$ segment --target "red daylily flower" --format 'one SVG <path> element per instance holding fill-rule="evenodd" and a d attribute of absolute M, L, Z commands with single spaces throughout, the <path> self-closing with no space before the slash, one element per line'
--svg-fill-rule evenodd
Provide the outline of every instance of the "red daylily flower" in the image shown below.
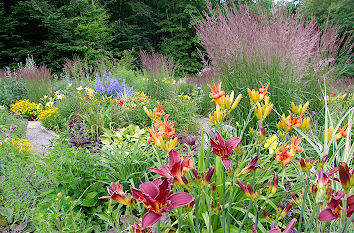
<path fill-rule="evenodd" d="M 133 198 L 129 195 L 127 195 L 125 194 L 120 186 L 119 181 L 116 183 L 111 183 L 111 185 L 109 186 L 107 186 L 107 191 L 108 189 L 109 196 L 103 196 L 98 199 L 106 199 L 108 198 L 113 200 L 117 202 L 128 206 L 132 206 L 133 200 Z"/>
<path fill-rule="evenodd" d="M 247 197 L 253 201 L 257 200 L 260 196 L 261 195 L 259 191 L 254 192 L 254 191 L 250 183 L 246 183 L 248 184 L 246 186 L 243 181 L 241 179 L 237 179 L 237 182 L 240 187 Z"/>
<path fill-rule="evenodd" d="M 344 162 L 339 162 L 339 176 L 341 184 L 346 193 L 347 193 L 350 191 L 354 184 L 353 185 L 354 179 L 354 169 L 352 173 L 353 174 L 350 174 L 348 165 Z"/>
<path fill-rule="evenodd" d="M 173 178 L 174 183 L 178 184 L 179 185 L 184 186 L 185 184 L 183 177 L 183 169 L 185 168 L 185 164 L 190 160 L 193 155 L 194 154 L 191 154 L 187 157 L 182 160 L 180 156 L 179 152 L 172 149 L 172 150 L 169 151 L 169 166 L 163 165 L 159 168 L 149 168 L 149 170 L 158 174 L 166 178 Z"/>
<path fill-rule="evenodd" d="M 135 223 L 132 227 L 133 231 L 133 233 L 151 233 L 153 232 L 152 229 L 149 229 L 147 232 L 146 230 L 141 228 L 140 225 L 139 225 Z"/>
<path fill-rule="evenodd" d="M 240 175 L 249 173 L 251 171 L 256 170 L 254 169 L 259 168 L 259 167 L 260 166 L 256 165 L 258 161 L 258 158 L 260 157 L 256 156 L 252 158 L 252 157 L 251 155 L 251 159 L 249 163 L 237 176 L 241 176 Z"/>
<path fill-rule="evenodd" d="M 329 208 L 324 209 L 320 212 L 318 216 L 318 220 L 321 222 L 328 222 L 336 219 L 341 217 L 342 208 L 342 200 L 345 196 L 345 193 L 342 191 L 340 191 L 335 194 L 337 195 L 332 196 L 330 202 L 328 202 L 328 206 Z M 348 220 L 354 212 L 354 195 L 350 195 L 347 199 L 347 205 L 346 216 Z"/>
<path fill-rule="evenodd" d="M 273 181 L 271 181 L 269 180 L 266 190 L 269 196 L 270 197 L 274 195 L 276 193 L 278 185 L 278 175 L 276 172 L 273 177 Z"/>
<path fill-rule="evenodd" d="M 294 220 L 293 218 L 284 230 L 283 233 L 292 233 L 296 225 L 297 219 L 294 218 Z M 275 228 L 273 225 L 272 228 L 268 233 L 281 233 L 281 230 L 279 228 Z"/>
<path fill-rule="evenodd" d="M 117 103 L 122 106 L 124 103 L 124 101 L 123 100 L 119 100 Z"/>
<path fill-rule="evenodd" d="M 184 206 L 189 204 L 193 201 L 193 197 L 189 194 L 185 192 L 174 193 L 170 190 L 172 189 L 171 179 L 164 179 L 162 182 L 161 178 L 156 178 L 153 182 L 149 181 L 140 184 L 140 190 L 131 187 L 132 194 L 134 199 L 138 201 L 142 202 L 149 211 L 143 216 L 142 221 L 142 228 L 144 229 L 157 223 L 162 217 L 162 213 L 167 212 L 171 212 L 171 210 L 180 206 Z"/>
<path fill-rule="evenodd" d="M 227 157 L 229 157 L 234 153 L 234 149 L 239 146 L 241 141 L 240 139 L 236 137 L 232 137 L 232 138 L 226 141 L 221 136 L 217 130 L 216 133 L 215 138 L 214 136 L 210 134 L 211 152 L 220 157 L 225 168 L 227 170 L 229 169 L 232 163 L 232 161 Z"/>
<path fill-rule="evenodd" d="M 294 156 L 293 154 L 289 152 L 289 148 L 286 148 L 283 142 L 282 144 L 282 151 L 279 153 L 277 153 L 276 158 L 276 162 L 281 162 L 283 166 L 285 166 L 289 164 L 292 160 Z"/>

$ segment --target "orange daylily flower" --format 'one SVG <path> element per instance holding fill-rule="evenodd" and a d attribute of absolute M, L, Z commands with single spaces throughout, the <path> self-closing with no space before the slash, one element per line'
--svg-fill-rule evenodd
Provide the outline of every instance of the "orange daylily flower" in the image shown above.
<path fill-rule="evenodd" d="M 260 81 L 259 81 L 262 86 L 263 87 L 259 89 L 260 96 L 260 100 L 258 101 L 261 101 L 265 96 L 269 95 L 268 89 L 270 85 L 270 83 L 269 81 L 267 85 L 265 88 L 262 82 Z"/>
<path fill-rule="evenodd" d="M 194 167 L 194 162 L 190 157 L 185 163 L 183 166 L 182 173 L 183 171 L 183 174 L 187 173 L 188 171 Z M 187 157 L 185 156 L 181 156 L 181 160 L 184 161 Z"/>
<path fill-rule="evenodd" d="M 163 123 L 162 121 L 157 121 L 155 124 L 155 126 L 158 130 L 159 131 L 158 134 L 166 139 L 168 139 L 172 137 L 175 133 L 174 122 L 169 120 L 168 119 L 169 115 L 165 115 Z"/>
<path fill-rule="evenodd" d="M 290 116 L 290 118 L 284 119 L 285 124 L 289 127 L 291 127 L 300 128 L 301 126 L 301 120 L 299 120 L 303 117 L 302 116 L 294 117 L 290 111 L 289 110 Z"/>
<path fill-rule="evenodd" d="M 156 145 L 157 146 L 161 148 L 162 149 L 164 149 L 164 141 L 161 135 L 160 137 L 157 132 L 155 131 L 157 131 L 156 126 L 154 129 L 152 125 L 151 127 L 152 128 L 147 128 L 150 135 L 150 138 L 148 139 L 148 143 L 154 142 Z"/>
<path fill-rule="evenodd" d="M 161 106 L 159 102 L 157 102 L 157 107 L 156 107 L 153 109 L 153 113 L 159 118 L 166 113 L 164 111 L 163 109 L 165 106 L 166 105 L 162 106 Z"/>
<path fill-rule="evenodd" d="M 287 146 L 286 148 L 283 142 L 282 144 L 282 151 L 280 152 L 277 151 L 276 160 L 276 162 L 278 162 L 282 163 L 282 166 L 285 166 L 291 162 L 294 156 L 293 154 L 289 152 L 289 148 Z"/>
<path fill-rule="evenodd" d="M 348 124 L 346 124 L 342 129 L 338 128 L 337 133 L 335 136 L 335 139 L 338 140 L 343 137 L 344 138 L 348 137 L 347 136 L 347 132 L 346 131 L 348 127 Z"/>
<path fill-rule="evenodd" d="M 222 106 L 223 104 L 225 93 L 224 91 L 221 91 L 221 81 L 216 87 L 214 82 L 212 86 L 208 84 L 208 85 L 211 89 L 213 92 L 209 94 L 209 97 L 213 99 L 211 102 L 214 102 L 219 105 Z"/>
<path fill-rule="evenodd" d="M 303 137 L 299 138 L 295 138 L 297 137 L 295 135 L 291 137 L 291 142 L 290 151 L 294 156 L 296 152 L 302 152 L 303 150 L 303 148 L 298 145 L 300 144 L 302 139 L 303 139 Z"/>

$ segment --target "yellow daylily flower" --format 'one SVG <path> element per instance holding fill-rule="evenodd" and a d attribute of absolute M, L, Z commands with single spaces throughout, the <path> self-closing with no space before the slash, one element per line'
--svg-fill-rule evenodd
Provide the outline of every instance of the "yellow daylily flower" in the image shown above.
<path fill-rule="evenodd" d="M 295 102 L 291 102 L 291 105 L 293 113 L 297 114 L 295 115 L 299 115 L 299 116 L 304 114 L 308 108 L 310 103 L 308 102 L 305 103 L 303 107 L 301 103 L 299 106 L 297 106 L 293 103 Z"/>
<path fill-rule="evenodd" d="M 265 141 L 264 147 L 268 149 L 270 154 L 274 154 L 275 151 L 279 143 L 277 135 L 274 134 Z"/>

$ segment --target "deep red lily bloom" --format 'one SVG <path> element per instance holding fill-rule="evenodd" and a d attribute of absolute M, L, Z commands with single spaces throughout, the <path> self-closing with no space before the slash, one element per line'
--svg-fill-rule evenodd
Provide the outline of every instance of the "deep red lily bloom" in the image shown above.
<path fill-rule="evenodd" d="M 346 193 L 348 193 L 352 187 L 353 185 L 354 173 L 354 169 L 353 172 L 350 176 L 349 168 L 348 165 L 344 162 L 339 162 L 339 175 L 340 181 L 342 185 L 342 186 Z"/>
<path fill-rule="evenodd" d="M 251 171 L 255 170 L 255 169 L 260 167 L 257 164 L 259 156 L 258 158 L 258 156 L 252 157 L 251 155 L 251 159 L 249 163 L 237 176 L 238 176 L 249 173 Z"/>
<path fill-rule="evenodd" d="M 218 131 L 216 131 L 216 134 L 214 138 L 214 136 L 210 134 L 211 152 L 220 157 L 225 168 L 227 170 L 229 169 L 232 163 L 232 161 L 227 157 L 229 157 L 234 153 L 234 149 L 240 145 L 241 140 L 237 137 L 233 137 L 230 139 L 226 141 L 224 140 Z"/>
<path fill-rule="evenodd" d="M 119 181 L 116 183 L 111 183 L 111 185 L 109 186 L 107 186 L 107 191 L 108 189 L 109 196 L 103 196 L 98 199 L 106 199 L 108 198 L 113 200 L 119 203 L 126 205 L 131 206 L 133 202 L 133 198 L 129 195 L 127 195 L 125 194 L 120 186 Z"/>
<path fill-rule="evenodd" d="M 189 204 L 193 201 L 193 197 L 189 194 L 185 192 L 174 193 L 170 190 L 172 189 L 171 179 L 167 179 L 167 178 L 162 181 L 161 178 L 156 178 L 153 182 L 149 181 L 140 184 L 140 190 L 131 187 L 132 194 L 134 199 L 138 201 L 142 202 L 149 211 L 143 216 L 142 221 L 142 228 L 144 229 L 157 223 L 162 217 L 162 213 L 167 212 L 171 212 L 175 208 Z"/>
<path fill-rule="evenodd" d="M 341 217 L 342 208 L 342 200 L 345 196 L 345 193 L 342 191 L 340 191 L 335 194 L 337 195 L 332 196 L 330 202 L 328 202 L 328 206 L 329 208 L 324 209 L 320 212 L 318 216 L 318 220 L 321 222 L 328 222 L 336 219 Z M 354 195 L 350 195 L 347 199 L 347 206 L 346 215 L 347 219 L 350 218 L 354 211 Z"/>
<path fill-rule="evenodd" d="M 276 172 L 273 177 L 273 181 L 271 181 L 269 180 L 266 190 L 269 196 L 270 197 L 274 195 L 276 193 L 278 185 L 278 175 Z"/>
<path fill-rule="evenodd" d="M 240 187 L 247 197 L 253 201 L 256 201 L 261 195 L 262 194 L 258 191 L 254 192 L 254 191 L 250 183 L 246 183 L 248 184 L 246 186 L 243 181 L 241 179 L 237 179 L 237 182 Z"/>
<path fill-rule="evenodd" d="M 296 225 L 297 220 L 295 217 L 294 220 L 293 218 L 284 230 L 283 233 L 292 233 Z M 268 233 L 281 233 L 281 230 L 279 228 L 275 228 L 273 225 L 272 228 Z"/>
<path fill-rule="evenodd" d="M 163 165 L 159 168 L 149 168 L 149 170 L 158 174 L 166 178 L 173 178 L 174 183 L 175 183 L 182 186 L 186 184 L 183 180 L 183 171 L 185 167 L 184 166 L 190 159 L 193 155 L 194 154 L 191 154 L 187 157 L 182 160 L 180 156 L 179 152 L 172 149 L 172 150 L 169 151 L 169 166 Z"/>
<path fill-rule="evenodd" d="M 141 228 L 138 224 L 135 223 L 132 227 L 133 231 L 133 233 L 151 233 L 153 232 L 152 229 L 149 229 L 147 232 L 146 230 Z"/>

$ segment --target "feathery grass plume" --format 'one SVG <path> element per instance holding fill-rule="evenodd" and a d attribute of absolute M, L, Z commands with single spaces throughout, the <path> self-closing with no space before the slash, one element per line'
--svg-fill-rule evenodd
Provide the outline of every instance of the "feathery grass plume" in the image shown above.
<path fill-rule="evenodd" d="M 142 66 L 143 70 L 144 69 L 149 73 L 155 76 L 157 76 L 161 74 L 162 73 L 169 76 L 173 76 L 176 69 L 176 67 L 172 58 L 167 58 L 160 54 L 156 53 L 153 50 L 150 55 L 141 50 L 140 49 L 140 54 Z"/>

